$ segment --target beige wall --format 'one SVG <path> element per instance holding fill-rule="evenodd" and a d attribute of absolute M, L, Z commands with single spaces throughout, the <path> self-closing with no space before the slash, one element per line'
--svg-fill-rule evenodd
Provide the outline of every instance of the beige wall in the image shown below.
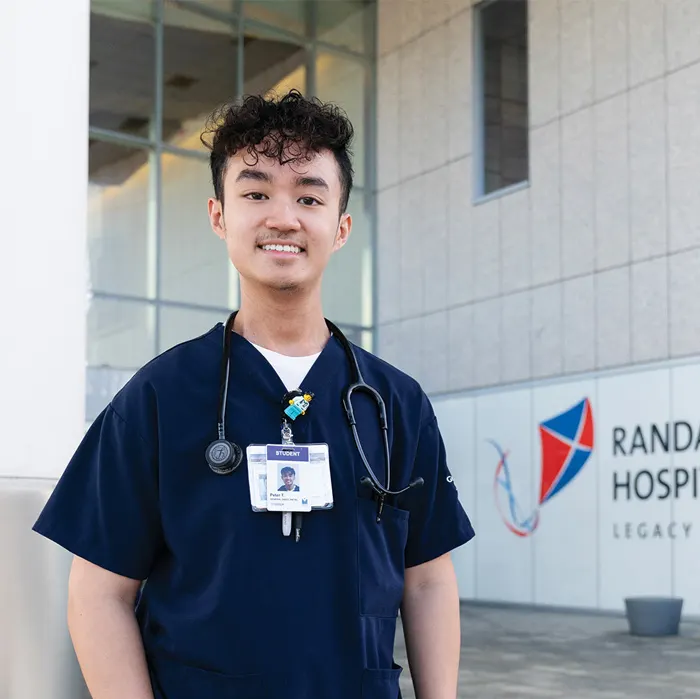
<path fill-rule="evenodd" d="M 700 62 L 700 3 L 696 0 L 530 0 L 530 186 L 474 206 L 472 180 L 472 13 L 470 0 L 379 0 L 379 47 L 378 230 L 379 354 L 417 377 L 430 393 L 436 394 L 691 355 L 700 352 Z"/>

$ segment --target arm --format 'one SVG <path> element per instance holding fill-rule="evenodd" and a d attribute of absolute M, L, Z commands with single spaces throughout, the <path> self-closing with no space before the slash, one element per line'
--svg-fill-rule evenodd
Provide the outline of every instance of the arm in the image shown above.
<path fill-rule="evenodd" d="M 461 635 L 458 590 L 453 566 L 449 553 L 430 561 L 407 569 L 405 573 L 405 588 L 401 612 L 410 669 L 417 699 L 456 699 Z"/>
<path fill-rule="evenodd" d="M 69 582 L 68 607 L 68 626 L 79 663 L 89 690 L 93 699 L 154 699 L 141 638 L 134 611 L 135 598 L 140 586 L 140 581 L 116 575 L 76 556 L 72 565 Z"/>

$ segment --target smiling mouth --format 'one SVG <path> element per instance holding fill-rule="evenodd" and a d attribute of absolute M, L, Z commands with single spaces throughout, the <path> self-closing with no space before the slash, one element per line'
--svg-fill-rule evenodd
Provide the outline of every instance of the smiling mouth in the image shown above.
<path fill-rule="evenodd" d="M 271 252 L 293 254 L 299 254 L 305 251 L 304 249 L 298 246 L 294 245 L 270 244 L 263 245 L 257 246 L 264 251 Z"/>

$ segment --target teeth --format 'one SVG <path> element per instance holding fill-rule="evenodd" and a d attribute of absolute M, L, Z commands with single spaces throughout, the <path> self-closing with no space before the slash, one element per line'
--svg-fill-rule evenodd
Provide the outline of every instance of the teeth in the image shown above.
<path fill-rule="evenodd" d="M 272 251 L 289 252 L 296 253 L 300 253 L 301 249 L 299 247 L 291 245 L 262 245 L 263 250 Z"/>

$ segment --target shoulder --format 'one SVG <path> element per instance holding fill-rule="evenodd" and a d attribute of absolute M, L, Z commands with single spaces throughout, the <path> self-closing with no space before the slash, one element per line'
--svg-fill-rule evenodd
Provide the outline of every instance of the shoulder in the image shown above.
<path fill-rule="evenodd" d="M 417 380 L 408 374 L 374 354 L 355 344 L 351 343 L 359 364 L 363 370 L 363 373 L 370 373 L 379 380 L 384 380 L 390 382 L 395 385 L 403 392 L 414 393 L 416 394 L 422 392 L 422 388 Z"/>
<path fill-rule="evenodd" d="M 110 401 L 109 407 L 128 423 L 142 422 L 157 411 L 158 403 L 162 400 L 186 377 L 196 377 L 199 372 L 218 372 L 219 365 L 216 359 L 221 356 L 220 342 L 223 330 L 221 322 L 205 333 L 177 344 L 166 350 L 141 367 Z"/>
<path fill-rule="evenodd" d="M 352 346 L 367 383 L 380 392 L 384 399 L 406 405 L 411 405 L 420 409 L 421 425 L 434 418 L 433 408 L 423 388 L 418 380 L 374 354 L 354 344 Z"/>

